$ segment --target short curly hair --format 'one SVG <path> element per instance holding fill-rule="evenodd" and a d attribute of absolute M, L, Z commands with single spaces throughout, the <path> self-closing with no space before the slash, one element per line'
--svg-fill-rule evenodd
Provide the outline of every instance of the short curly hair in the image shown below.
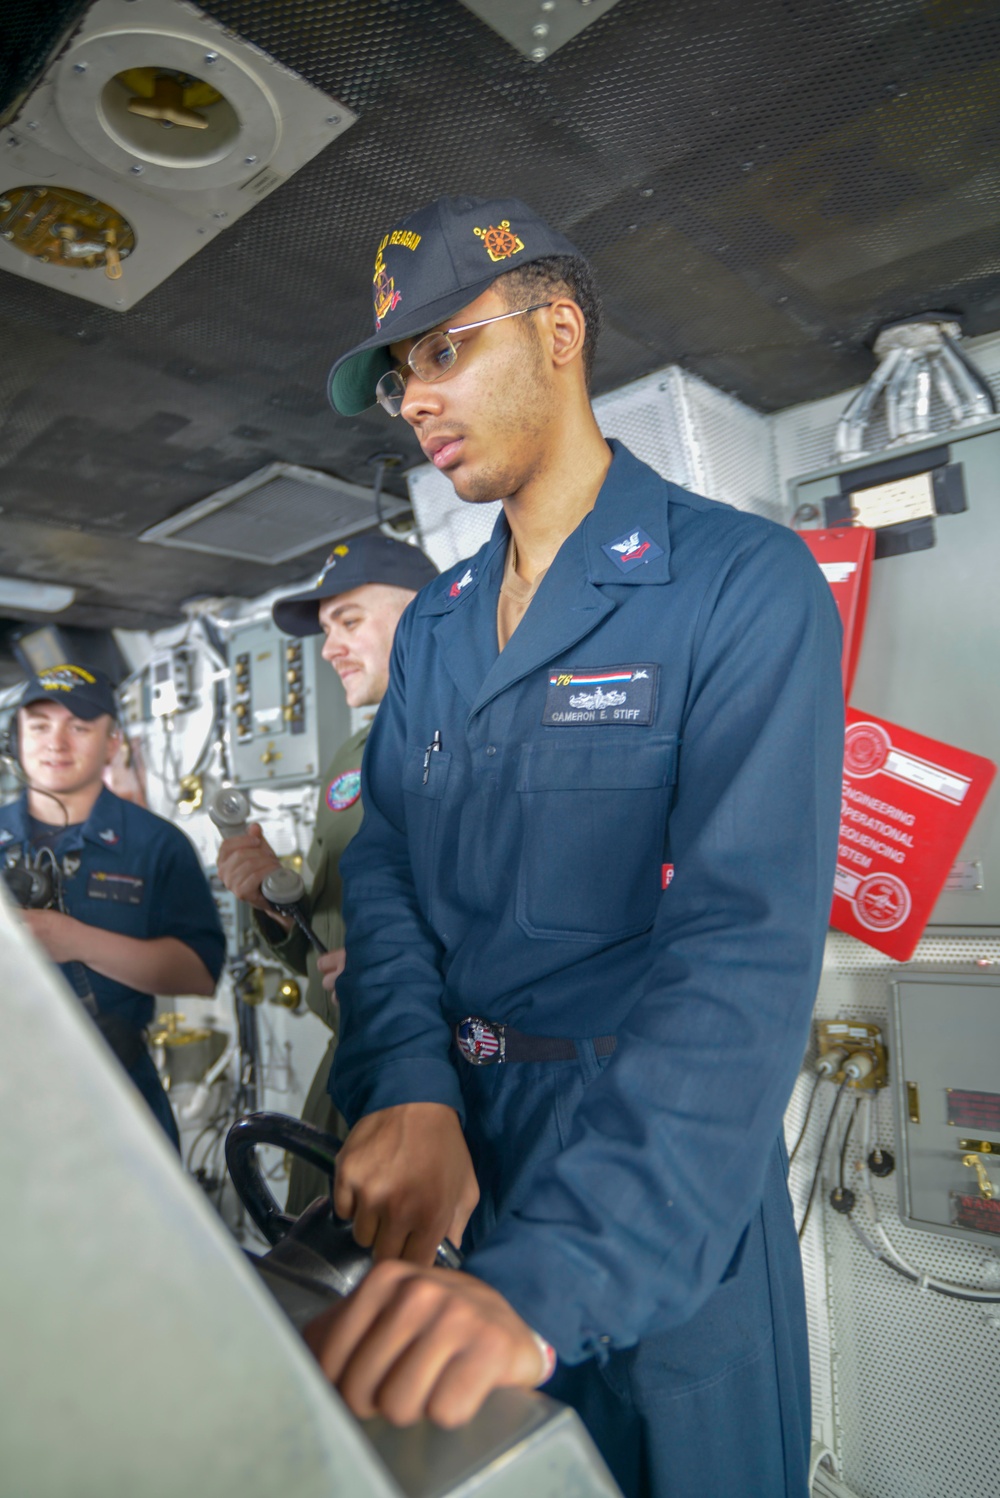
<path fill-rule="evenodd" d="M 595 277 L 589 262 L 580 256 L 563 255 L 544 257 L 501 274 L 494 286 L 507 307 L 540 301 L 552 294 L 567 296 L 579 306 L 585 320 L 586 332 L 583 350 L 584 370 L 588 390 L 591 384 L 598 340 L 602 319 L 602 307 Z"/>

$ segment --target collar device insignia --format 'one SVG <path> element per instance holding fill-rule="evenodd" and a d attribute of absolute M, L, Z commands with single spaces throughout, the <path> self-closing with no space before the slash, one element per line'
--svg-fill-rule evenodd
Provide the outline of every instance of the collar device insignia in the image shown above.
<path fill-rule="evenodd" d="M 637 527 L 602 545 L 601 549 L 619 568 L 624 574 L 663 555 L 663 549 L 641 528 Z"/>
<path fill-rule="evenodd" d="M 452 582 L 447 592 L 447 598 L 452 599 L 458 598 L 463 591 L 474 582 L 478 572 L 478 567 L 474 564 L 469 566 L 459 578 Z"/>

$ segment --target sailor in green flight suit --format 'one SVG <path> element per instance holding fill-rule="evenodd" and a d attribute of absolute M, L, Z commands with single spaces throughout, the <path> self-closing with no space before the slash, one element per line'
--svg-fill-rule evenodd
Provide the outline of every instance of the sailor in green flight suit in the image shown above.
<path fill-rule="evenodd" d="M 307 902 L 310 924 L 329 951 L 319 958 L 297 925 L 274 914 L 261 894 L 261 881 L 279 862 L 256 823 L 249 826 L 246 835 L 224 840 L 218 855 L 218 875 L 227 888 L 253 906 L 260 939 L 292 970 L 308 977 L 306 1004 L 333 1032 L 302 1109 L 304 1120 L 330 1132 L 344 1132 L 328 1091 L 328 1080 L 340 1024 L 335 985 L 345 961 L 340 857 L 362 823 L 361 758 L 369 728 L 367 724 L 338 748 L 321 785 L 314 836 L 306 859 L 313 877 Z M 391 647 L 399 619 L 416 592 L 437 575 L 437 569 L 420 549 L 374 532 L 336 545 L 313 587 L 278 600 L 272 609 L 275 622 L 283 632 L 298 637 L 324 633 L 323 655 L 340 676 L 350 708 L 378 705 L 387 689 Z M 330 1189 L 322 1173 L 296 1159 L 293 1163 L 286 1209 L 297 1216 L 312 1199 Z"/>

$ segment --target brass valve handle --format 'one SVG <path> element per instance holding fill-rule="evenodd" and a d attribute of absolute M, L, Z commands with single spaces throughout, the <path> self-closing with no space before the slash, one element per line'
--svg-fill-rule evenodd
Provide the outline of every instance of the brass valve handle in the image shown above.
<path fill-rule="evenodd" d="M 987 1200 L 994 1200 L 994 1189 L 984 1166 L 978 1155 L 974 1154 L 968 1154 L 963 1157 L 962 1163 L 965 1166 L 976 1170 L 981 1197 Z"/>

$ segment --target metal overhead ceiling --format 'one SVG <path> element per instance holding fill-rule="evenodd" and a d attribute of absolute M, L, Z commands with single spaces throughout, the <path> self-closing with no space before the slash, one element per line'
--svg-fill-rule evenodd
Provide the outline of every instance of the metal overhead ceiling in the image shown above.
<path fill-rule="evenodd" d="M 179 602 L 197 593 L 253 595 L 313 571 L 325 549 L 280 567 L 138 545 L 140 531 L 275 460 L 301 464 L 371 487 L 371 455 L 396 447 L 408 465 L 422 460 L 412 436 L 376 411 L 345 421 L 327 408 L 323 379 L 334 354 L 368 332 L 370 267 L 377 237 L 404 213 L 443 192 L 523 196 L 568 234 L 596 263 L 607 309 L 595 387 L 602 392 L 674 362 L 767 412 L 863 381 L 872 370 L 871 339 L 881 322 L 930 308 L 957 311 L 971 336 L 1000 328 L 1000 2 L 981 0 L 622 0 L 542 64 L 526 59 L 456 0 L 210 0 L 201 9 L 358 113 L 358 123 L 128 313 L 119 314 L 0 273 L 0 573 L 76 586 L 77 602 L 54 621 L 93 627 L 155 628 L 177 619 Z M 84 5 L 5 0 L 0 26 L 0 105 L 10 105 Z M 400 469 L 386 487 L 406 493 Z"/>

